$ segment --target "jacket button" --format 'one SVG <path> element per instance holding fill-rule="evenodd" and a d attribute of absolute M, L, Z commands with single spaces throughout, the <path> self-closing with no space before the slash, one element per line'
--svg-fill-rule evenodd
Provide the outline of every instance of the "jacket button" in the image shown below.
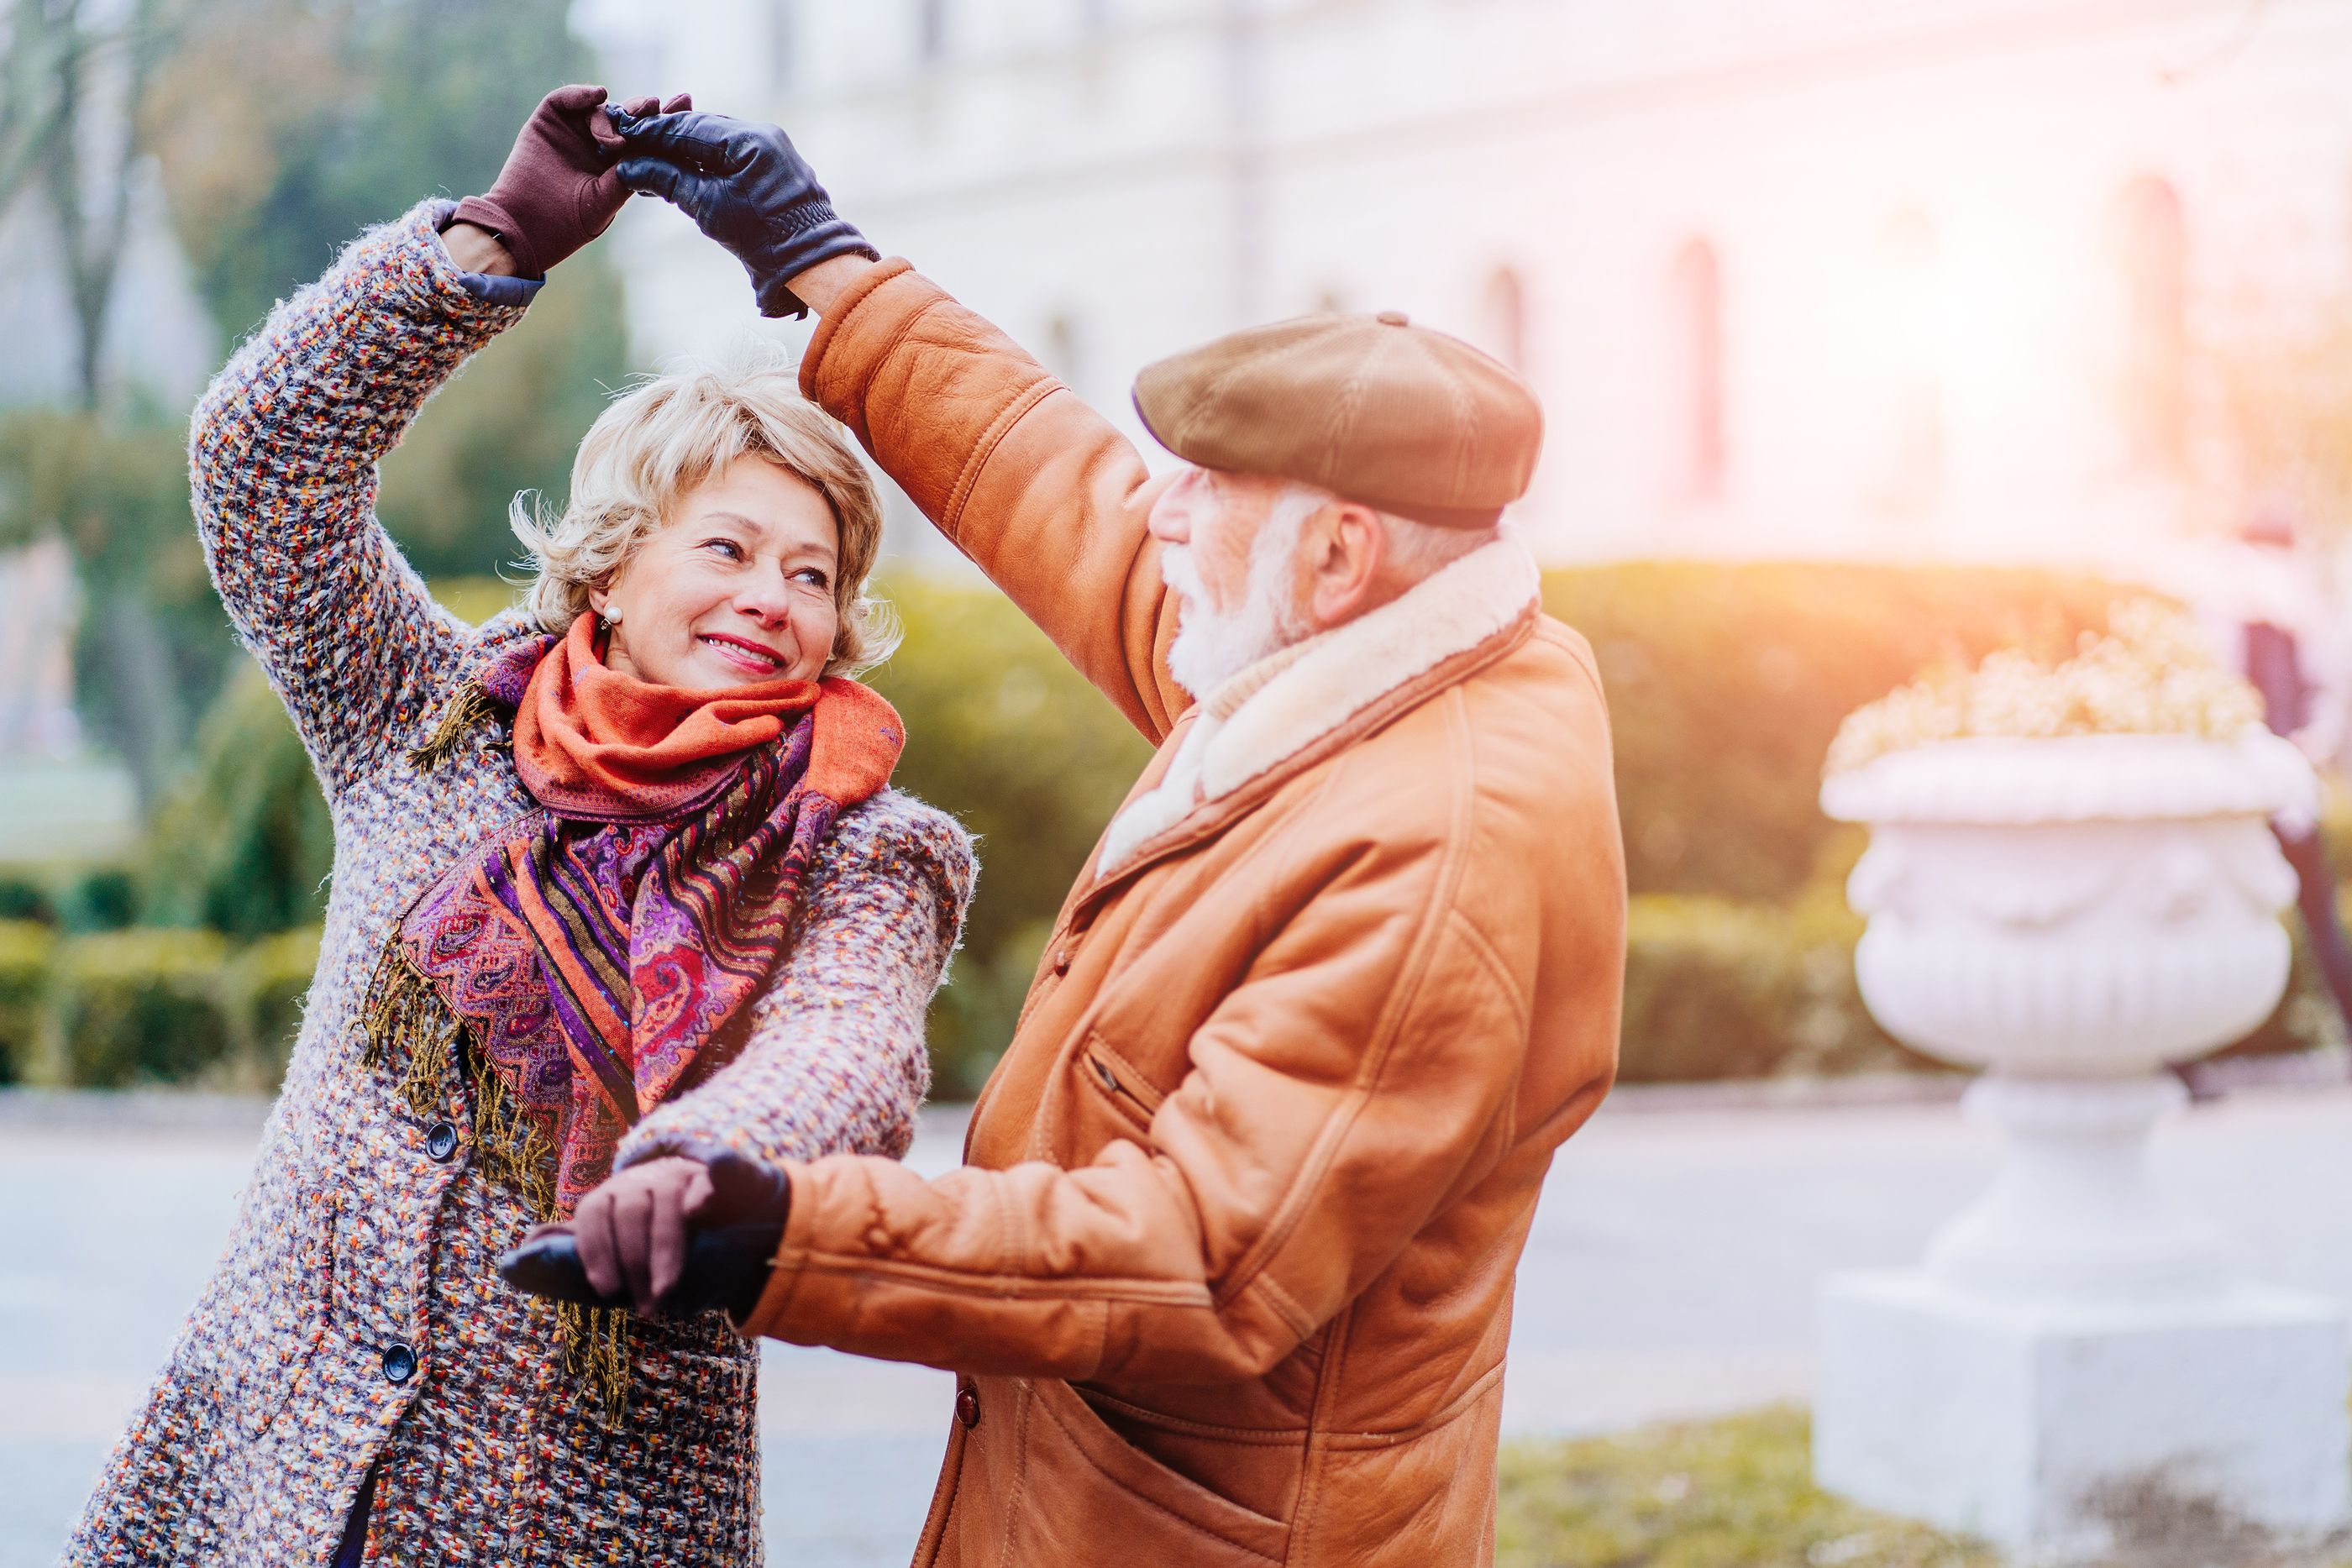
<path fill-rule="evenodd" d="M 453 1158 L 458 1147 L 459 1136 L 456 1127 L 446 1120 L 436 1121 L 428 1129 L 425 1137 L 425 1149 L 430 1158 L 437 1163 L 446 1163 Z"/>
<path fill-rule="evenodd" d="M 417 1368 L 417 1359 L 413 1350 L 404 1343 L 394 1343 L 383 1352 L 382 1367 L 385 1378 L 395 1385 L 404 1384 L 414 1375 Z"/>
<path fill-rule="evenodd" d="M 1066 974 L 1070 966 L 1072 956 L 1070 948 L 1066 945 L 1056 949 L 1053 960 L 1054 972 L 1058 976 Z"/>
<path fill-rule="evenodd" d="M 982 1416 L 975 1385 L 967 1381 L 960 1385 L 955 1403 L 955 1415 L 960 1424 L 968 1430 L 976 1427 Z"/>

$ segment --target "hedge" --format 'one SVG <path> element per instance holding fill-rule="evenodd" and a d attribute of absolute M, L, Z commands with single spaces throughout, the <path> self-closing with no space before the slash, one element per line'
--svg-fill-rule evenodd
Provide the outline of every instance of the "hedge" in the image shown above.
<path fill-rule="evenodd" d="M 33 1066 L 43 1024 L 57 939 L 47 925 L 26 920 L 0 920 L 0 1084 L 22 1081 Z"/>
<path fill-rule="evenodd" d="M 232 972 L 232 989 L 238 1001 L 249 1075 L 261 1086 L 274 1089 L 283 1077 L 302 1019 L 303 1006 L 317 969 L 321 940 L 320 928 L 312 925 L 281 933 L 251 945 L 238 957 Z"/>
<path fill-rule="evenodd" d="M 74 1084 L 99 1087 L 190 1079 L 227 1057 L 238 1036 L 225 974 L 230 949 L 222 936 L 205 931 L 138 929 L 79 937 L 62 946 L 56 977 L 58 1039 L 65 1078 Z"/>

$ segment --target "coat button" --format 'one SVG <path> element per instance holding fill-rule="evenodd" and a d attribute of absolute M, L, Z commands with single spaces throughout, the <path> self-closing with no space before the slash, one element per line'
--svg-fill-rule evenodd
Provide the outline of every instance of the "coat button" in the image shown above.
<path fill-rule="evenodd" d="M 1069 947 L 1066 945 L 1057 948 L 1053 958 L 1053 967 L 1055 973 L 1058 976 L 1066 974 L 1070 966 L 1072 955 Z"/>
<path fill-rule="evenodd" d="M 395 1385 L 404 1384 L 414 1375 L 417 1368 L 417 1361 L 415 1352 L 404 1343 L 394 1343 L 383 1352 L 382 1367 L 385 1378 Z"/>
<path fill-rule="evenodd" d="M 430 1158 L 437 1163 L 446 1163 L 453 1158 L 458 1147 L 459 1136 L 457 1128 L 447 1120 L 439 1120 L 431 1124 L 425 1134 L 425 1149 Z"/>
<path fill-rule="evenodd" d="M 967 1381 L 960 1385 L 955 1403 L 955 1415 L 960 1424 L 968 1430 L 976 1427 L 980 1420 L 981 1411 L 975 1385 Z"/>

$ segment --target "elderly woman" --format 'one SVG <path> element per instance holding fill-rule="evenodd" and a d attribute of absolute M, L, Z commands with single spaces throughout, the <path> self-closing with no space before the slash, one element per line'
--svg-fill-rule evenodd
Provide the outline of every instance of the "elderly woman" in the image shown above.
<path fill-rule="evenodd" d="M 646 383 L 612 404 L 582 444 L 566 511 L 542 527 L 517 513 L 540 570 L 524 606 L 472 629 L 436 608 L 372 514 L 377 465 L 432 391 L 524 309 L 539 275 L 602 230 L 625 196 L 608 174 L 598 89 L 566 89 L 543 102 L 487 197 L 426 204 L 362 237 L 233 357 L 194 416 L 194 507 L 220 595 L 294 718 L 331 802 L 338 846 L 321 959 L 295 1052 L 228 1249 L 99 1486 L 66 1557 L 73 1563 L 591 1563 L 745 1565 L 760 1562 L 753 1352 L 719 1312 L 648 1316 L 538 1302 L 500 1282 L 495 1260 L 537 1223 L 573 1219 L 592 1273 L 644 1283 L 646 1254 L 711 1201 L 700 1162 L 904 1151 L 927 1080 L 921 1019 L 956 937 L 972 873 L 967 840 L 950 820 L 887 788 L 901 739 L 896 715 L 850 674 L 884 651 L 866 585 L 880 527 L 877 497 L 855 452 L 781 373 L 695 374 Z"/>

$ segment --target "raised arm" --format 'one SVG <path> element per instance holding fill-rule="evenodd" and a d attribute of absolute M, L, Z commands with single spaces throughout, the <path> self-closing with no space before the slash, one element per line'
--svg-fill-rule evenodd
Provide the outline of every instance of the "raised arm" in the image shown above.
<path fill-rule="evenodd" d="M 844 219 L 780 127 L 699 112 L 616 119 L 629 154 L 616 170 L 625 184 L 672 201 L 743 263 L 764 314 L 818 312 L 824 318 L 803 360 L 803 390 L 843 422 L 931 520 L 1021 606 L 1073 663 L 1156 743 L 1191 701 L 1164 663 L 1176 618 L 1145 523 L 1156 488 L 1134 446 L 1002 333 L 898 261 L 876 264 L 874 248 Z"/>
<path fill-rule="evenodd" d="M 292 714 L 331 798 L 376 766 L 419 718 L 464 645 L 467 627 L 436 605 L 374 516 L 378 461 L 395 445 L 425 400 L 473 352 L 520 315 L 537 284 L 464 272 L 436 233 L 455 204 L 437 199 L 359 237 L 320 279 L 280 304 L 212 382 L 195 408 L 190 434 L 194 509 L 209 568 L 233 624 Z"/>

